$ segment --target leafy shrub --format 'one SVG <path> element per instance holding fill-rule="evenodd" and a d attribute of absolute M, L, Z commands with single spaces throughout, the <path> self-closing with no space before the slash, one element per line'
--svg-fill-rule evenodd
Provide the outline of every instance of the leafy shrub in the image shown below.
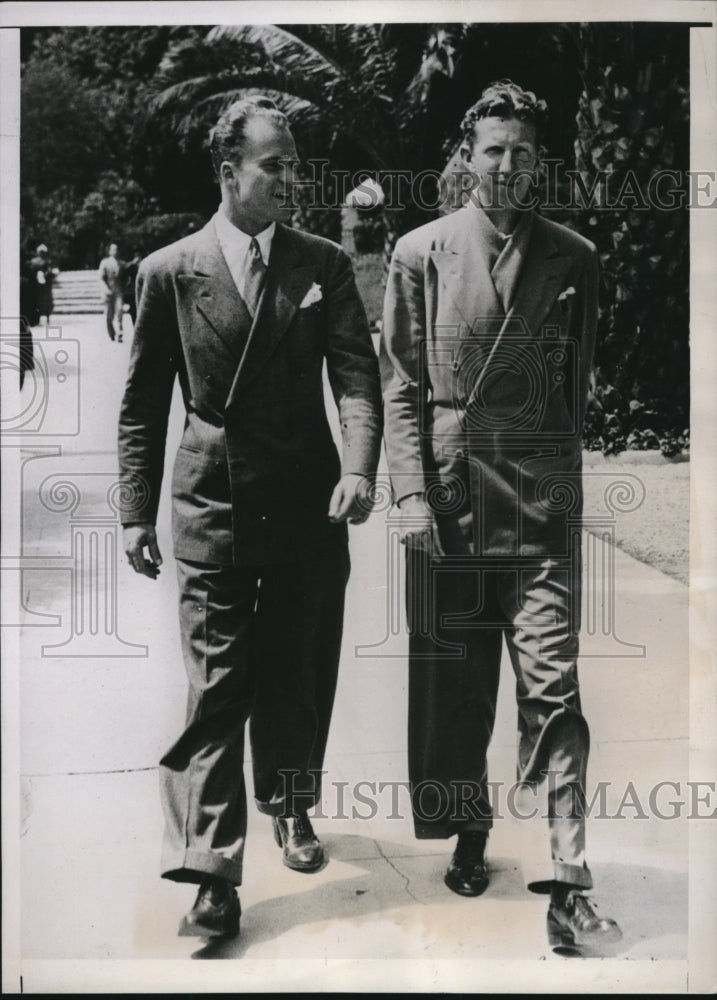
<path fill-rule="evenodd" d="M 354 242 L 357 253 L 362 254 L 373 254 L 383 251 L 385 236 L 385 226 L 383 217 L 381 212 L 371 214 L 359 211 L 359 222 L 353 229 Z"/>
<path fill-rule="evenodd" d="M 118 240 L 124 251 L 137 247 L 143 256 L 186 236 L 196 231 L 204 225 L 205 220 L 196 213 L 170 213 L 150 216 L 135 224 L 125 226 L 121 229 Z"/>
<path fill-rule="evenodd" d="M 587 190 L 598 181 L 596 204 L 585 210 L 576 227 L 597 244 L 601 266 L 600 309 L 593 392 L 585 428 L 586 444 L 609 454 L 626 449 L 659 449 L 666 455 L 688 447 L 689 399 L 689 233 L 687 199 L 672 209 L 650 203 L 650 182 L 660 171 L 675 170 L 677 195 L 686 196 L 689 144 L 688 33 L 675 27 L 669 33 L 648 25 L 636 32 L 633 25 L 605 26 L 600 29 L 584 25 L 579 34 L 589 71 L 577 114 L 576 164 Z M 619 198 L 627 183 L 633 193 Z"/>

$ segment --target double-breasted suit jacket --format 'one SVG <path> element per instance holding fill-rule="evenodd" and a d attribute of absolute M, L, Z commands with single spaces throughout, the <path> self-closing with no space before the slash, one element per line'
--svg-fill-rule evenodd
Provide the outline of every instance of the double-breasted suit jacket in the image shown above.
<path fill-rule="evenodd" d="M 177 558 L 205 563 L 251 565 L 285 558 L 328 527 L 327 512 L 331 491 L 342 473 L 374 474 L 380 448 L 381 417 L 376 360 L 364 312 L 347 255 L 333 242 L 277 224 L 262 298 L 253 323 L 233 281 L 210 221 L 201 231 L 152 254 L 141 264 L 137 286 L 138 312 L 129 376 L 120 418 L 119 449 L 121 470 L 126 482 L 123 522 L 155 522 L 163 470 L 166 430 L 174 379 L 178 375 L 187 415 L 183 437 L 175 460 L 172 483 L 174 552 Z M 326 417 L 322 386 L 324 359 L 339 412 L 344 447 L 340 463 Z"/>
<path fill-rule="evenodd" d="M 533 214 L 523 215 L 509 239 L 502 238 L 479 206 L 471 205 L 407 234 L 397 243 L 387 283 L 383 334 L 386 443 L 392 485 L 398 501 L 415 492 L 424 495 L 437 523 L 432 552 L 407 549 L 407 590 L 409 635 L 409 774 L 414 791 L 414 823 L 417 837 L 450 836 L 468 822 L 487 832 L 493 821 L 487 782 L 487 752 L 494 725 L 503 637 L 516 675 L 519 732 L 518 779 L 538 783 L 549 770 L 557 775 L 550 807 L 551 817 L 566 817 L 573 785 L 583 786 L 590 734 L 581 711 L 577 677 L 581 488 L 581 427 L 585 410 L 597 319 L 597 257 L 594 246 L 572 231 Z M 579 818 L 550 818 L 551 850 L 541 855 L 527 882 L 542 891 L 554 878 L 583 886 L 591 885 L 584 855 L 584 822 Z M 469 804 L 464 799 L 464 789 L 474 789 Z"/>
<path fill-rule="evenodd" d="M 138 309 L 128 381 L 121 411 L 119 438 L 120 464 L 125 481 L 123 522 L 155 522 L 164 462 L 166 431 L 174 380 L 179 377 L 186 413 L 184 431 L 172 470 L 173 541 L 179 580 L 180 628 L 189 692 L 185 729 L 159 762 L 165 824 L 163 877 L 198 882 L 209 873 L 240 884 L 247 820 L 243 772 L 245 723 L 249 720 L 255 800 L 259 809 L 277 816 L 306 810 L 318 800 L 340 655 L 345 587 L 349 571 L 347 525 L 329 522 L 330 495 L 342 474 L 374 475 L 378 458 L 382 425 L 378 363 L 349 260 L 337 244 L 276 224 L 261 298 L 252 320 L 228 269 L 212 220 L 203 230 L 147 257 L 138 274 Z M 339 459 L 325 411 L 322 371 L 325 363 L 339 413 L 343 456 Z"/>
<path fill-rule="evenodd" d="M 538 216 L 523 220 L 529 229 L 521 251 L 509 315 L 495 287 L 477 219 L 480 209 L 471 205 L 409 233 L 398 241 L 389 275 L 384 316 L 384 348 L 390 362 L 390 377 L 384 389 L 387 449 L 396 498 L 426 490 L 437 518 L 443 549 L 491 557 L 565 555 L 569 543 L 568 520 L 580 514 L 581 433 L 594 348 L 597 310 L 597 255 L 593 245 L 574 232 Z"/>

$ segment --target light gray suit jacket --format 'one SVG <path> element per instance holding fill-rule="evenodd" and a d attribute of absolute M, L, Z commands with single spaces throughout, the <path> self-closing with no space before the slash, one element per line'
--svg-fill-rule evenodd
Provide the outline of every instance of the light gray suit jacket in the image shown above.
<path fill-rule="evenodd" d="M 491 278 L 472 204 L 417 229 L 398 240 L 389 273 L 385 302 L 382 349 L 388 374 L 384 387 L 386 445 L 395 498 L 425 491 L 439 523 L 440 540 L 445 552 L 491 556 L 568 556 L 582 509 L 581 436 L 596 335 L 598 268 L 595 246 L 568 228 L 535 216 L 508 320 Z"/>

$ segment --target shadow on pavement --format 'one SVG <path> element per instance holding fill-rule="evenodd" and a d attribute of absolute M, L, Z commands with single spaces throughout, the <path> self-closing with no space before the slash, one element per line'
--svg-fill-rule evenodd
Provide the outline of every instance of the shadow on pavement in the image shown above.
<path fill-rule="evenodd" d="M 191 955 L 196 959 L 239 959 L 255 946 L 276 939 L 301 926 L 339 921 L 361 922 L 388 910 L 399 911 L 409 906 L 413 911 L 409 919 L 420 918 L 422 907 L 440 907 L 446 918 L 450 907 L 453 919 L 465 924 L 474 907 L 482 907 L 486 920 L 480 922 L 487 930 L 503 904 L 537 903 L 539 898 L 525 890 L 519 861 L 514 858 L 490 858 L 491 885 L 479 899 L 467 899 L 451 893 L 443 884 L 443 875 L 450 852 L 428 855 L 403 844 L 383 844 L 376 856 L 377 841 L 353 835 L 352 852 L 355 859 L 340 858 L 339 840 L 324 840 L 335 865 L 350 865 L 356 873 L 349 876 L 260 901 L 243 910 L 240 938 L 208 941 Z M 592 868 L 596 884 L 597 914 L 616 918 L 623 931 L 623 940 L 600 951 L 583 948 L 580 957 L 622 957 L 637 948 L 641 957 L 649 957 L 650 941 L 687 935 L 687 874 L 652 867 L 606 864 Z M 426 922 L 433 922 L 438 913 L 425 909 Z M 666 958 L 664 940 L 659 947 L 659 957 Z M 681 941 L 673 946 L 676 953 L 684 950 Z M 524 958 L 533 957 L 531 941 Z M 475 921 L 475 933 L 481 935 L 481 926 Z M 685 956 L 675 953 L 675 960 Z"/>

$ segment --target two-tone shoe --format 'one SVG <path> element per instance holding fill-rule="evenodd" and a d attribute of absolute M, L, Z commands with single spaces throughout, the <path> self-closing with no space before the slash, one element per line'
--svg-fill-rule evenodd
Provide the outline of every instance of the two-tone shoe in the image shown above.
<path fill-rule="evenodd" d="M 570 890 L 562 903 L 551 902 L 547 916 L 547 931 L 549 943 L 553 948 L 574 949 L 584 945 L 593 946 L 617 942 L 621 939 L 622 933 L 616 921 L 606 917 L 598 917 L 589 899 L 578 890 Z"/>

